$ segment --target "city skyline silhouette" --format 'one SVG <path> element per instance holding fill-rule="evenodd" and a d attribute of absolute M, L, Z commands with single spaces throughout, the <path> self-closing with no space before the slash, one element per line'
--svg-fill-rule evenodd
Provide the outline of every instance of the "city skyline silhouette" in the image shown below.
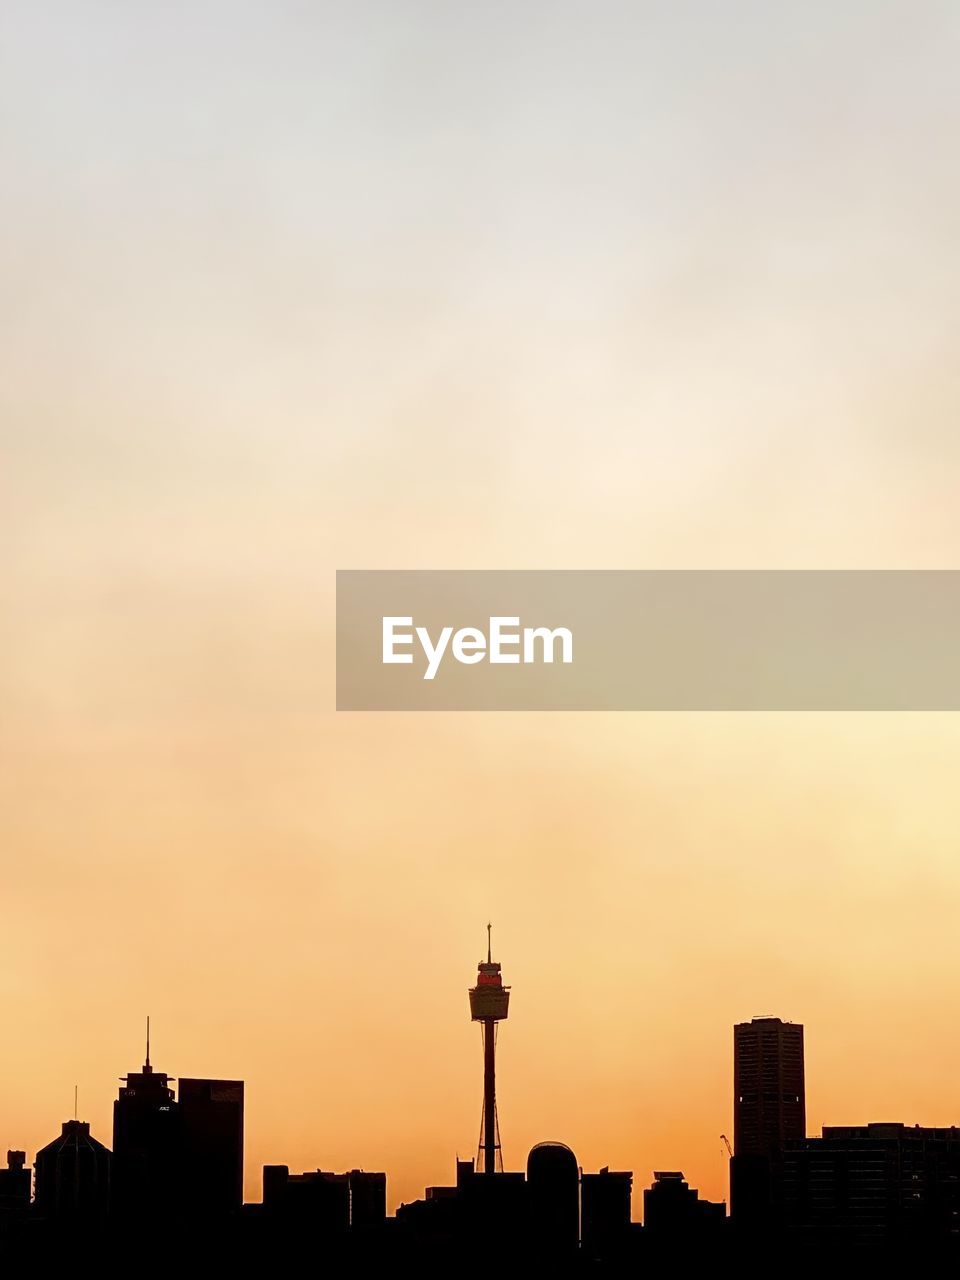
<path fill-rule="evenodd" d="M 522 1166 L 503 1160 L 494 1089 L 493 1035 L 508 1006 L 499 962 L 493 962 L 488 924 L 486 957 L 479 962 L 477 985 L 469 990 L 471 1020 L 481 1024 L 483 1067 L 477 1073 L 483 1105 L 478 1158 L 453 1160 L 454 1181 L 426 1186 L 421 1196 L 388 1212 L 389 1171 L 349 1165 L 344 1171 L 267 1162 L 261 1170 L 262 1200 L 244 1197 L 244 1125 L 247 1093 L 243 1079 L 173 1078 L 151 1058 L 151 1018 L 146 1018 L 143 1066 L 120 1077 L 109 1146 L 80 1116 L 63 1122 L 61 1135 L 37 1150 L 31 1171 L 25 1152 L 11 1145 L 0 1179 L 0 1249 L 83 1236 L 121 1246 L 162 1223 L 173 1241 L 186 1231 L 228 1249 L 289 1250 L 309 1238 L 328 1259 L 373 1258 L 439 1263 L 474 1239 L 524 1258 L 550 1258 L 566 1267 L 594 1264 L 616 1275 L 637 1264 L 719 1252 L 746 1259 L 784 1241 L 814 1256 L 883 1250 L 960 1254 L 960 1128 L 929 1128 L 889 1120 L 828 1126 L 817 1136 L 806 1132 L 805 1027 L 765 1014 L 734 1025 L 732 1119 L 718 1116 L 719 1139 L 728 1158 L 729 1198 L 714 1202 L 690 1182 L 679 1160 L 652 1172 L 584 1168 L 569 1145 L 547 1137 L 534 1144 Z"/>
<path fill-rule="evenodd" d="M 724 1146 L 726 1131 L 734 1133 L 736 1124 L 732 1111 L 729 1107 L 717 1113 L 705 1131 L 697 1136 L 697 1144 L 701 1147 L 708 1146 L 716 1152 L 721 1172 L 719 1179 L 702 1182 L 702 1189 L 724 1200 L 729 1200 L 729 1184 L 727 1165 L 728 1152 Z M 70 1113 L 74 1119 L 84 1120 L 80 1113 L 87 1105 L 91 1095 L 97 1100 L 92 1112 L 104 1114 L 104 1093 L 88 1082 L 82 1092 L 76 1084 L 69 1089 L 72 1102 Z M 862 1104 L 857 1098 L 852 1098 L 845 1113 L 825 1117 L 822 1123 L 829 1124 L 837 1123 L 839 1118 L 847 1119 L 852 1123 L 866 1124 L 871 1118 L 863 1112 Z M 514 1151 L 510 1151 L 509 1130 L 506 1145 L 508 1153 L 506 1165 L 502 1163 L 499 1127 L 499 1117 L 495 1117 L 495 1143 L 497 1168 L 512 1168 L 510 1157 L 512 1153 L 519 1162 L 526 1136 L 521 1137 Z M 260 1189 L 258 1178 L 248 1166 L 247 1179 L 244 1189 L 246 1201 L 256 1201 Z M 150 1072 L 151 1035 L 150 1016 L 145 1014 L 143 1033 L 145 1040 L 145 1069 Z M 471 1145 L 466 1135 L 460 1134 L 449 1139 L 455 1152 L 470 1151 Z M 485 1124 L 481 1109 L 481 1131 L 479 1147 L 477 1151 L 477 1167 L 482 1169 L 484 1161 L 483 1150 L 484 1143 L 483 1132 Z M 690 1151 L 678 1143 L 676 1148 L 678 1157 L 687 1157 L 680 1161 L 685 1167 L 696 1168 L 696 1164 L 689 1159 Z M 950 1123 L 949 1117 L 927 1115 L 921 1118 L 922 1123 L 939 1124 Z M 505 1086 L 509 1092 L 510 1074 L 509 1041 L 507 1041 L 507 1070 L 504 1078 Z M 458 1091 L 470 1094 L 469 1079 L 458 1081 Z M 529 1132 L 521 1117 L 514 1117 L 519 1133 Z M 438 1174 L 443 1172 L 443 1157 L 433 1165 L 433 1173 Z M 164 1075 L 161 1071 L 155 1078 L 160 1088 L 166 1088 Z M 638 1134 L 626 1140 L 639 1146 L 642 1141 L 642 1135 Z M 683 1132 L 679 1122 L 682 1118 L 678 1110 L 675 1117 L 678 1122 L 677 1132 Z M 108 1132 L 108 1126 L 101 1122 L 98 1126 L 101 1133 Z M 549 1061 L 549 1046 L 545 1046 L 544 1061 Z M 402 1186 L 404 1182 L 401 1169 L 399 1177 L 394 1179 Z M 468 1079 L 480 1073 L 479 1065 L 475 1072 L 468 1072 Z M 397 1194 L 391 1189 L 391 1205 L 395 1206 L 393 1196 Z M 629 1166 L 634 1169 L 639 1162 L 632 1161 Z M 478 1095 L 482 1102 L 483 1092 L 482 1085 Z M 310 1164 L 310 1160 L 301 1159 L 301 1163 Z M 801 1040 L 801 1061 L 803 1056 L 803 1045 Z M 917 1123 L 912 1119 L 908 1119 L 907 1123 Z M 669 1118 L 670 1099 L 667 1108 Z M 409 1178 L 405 1184 L 409 1190 Z M 805 1128 L 801 1120 L 800 1129 Z M 732 1083 L 736 1089 L 736 1079 Z M 546 1128 L 551 1129 L 548 1121 Z M 80 1099 L 78 1111 L 78 1093 Z"/>

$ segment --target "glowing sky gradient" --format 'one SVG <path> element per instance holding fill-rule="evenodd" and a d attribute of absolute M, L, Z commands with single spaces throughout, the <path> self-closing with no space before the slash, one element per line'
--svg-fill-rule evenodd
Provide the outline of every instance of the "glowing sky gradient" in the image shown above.
<path fill-rule="evenodd" d="M 116 1076 L 140 1065 L 142 1016 L 152 1014 L 157 1067 L 247 1080 L 247 1195 L 258 1197 L 261 1163 L 387 1169 L 391 1206 L 451 1177 L 455 1153 L 474 1154 L 480 1116 L 480 1042 L 466 1003 L 489 917 L 513 997 L 501 1044 L 500 1119 L 508 1168 L 542 1138 L 569 1141 L 584 1167 L 681 1168 L 706 1195 L 725 1194 L 719 1132 L 730 1129 L 733 1021 L 771 1012 L 807 1025 L 808 1123 L 959 1122 L 957 779 L 960 721 L 956 716 L 334 715 L 332 637 L 334 568 L 958 567 L 960 174 L 958 167 L 960 12 L 954 3 L 414 3 L 10 3 L 0 14 L 0 321 L 5 359 L 0 389 L 0 1143 L 34 1153 L 72 1112 L 74 1083 L 95 1135 L 108 1142 Z"/>

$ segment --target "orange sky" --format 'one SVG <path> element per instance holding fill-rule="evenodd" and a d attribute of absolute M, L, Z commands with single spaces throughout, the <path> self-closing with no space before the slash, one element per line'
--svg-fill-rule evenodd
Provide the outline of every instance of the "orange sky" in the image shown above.
<path fill-rule="evenodd" d="M 259 1195 L 259 1165 L 386 1168 L 391 1206 L 451 1177 L 455 1154 L 474 1154 L 480 1115 L 480 1042 L 466 1003 L 489 917 L 513 998 L 500 1041 L 501 1126 L 507 1166 L 520 1167 L 535 1140 L 567 1140 L 585 1167 L 680 1168 L 709 1196 L 725 1194 L 719 1132 L 730 1129 L 732 1022 L 771 1012 L 807 1025 L 808 1123 L 956 1122 L 960 1036 L 949 1014 L 960 957 L 955 799 L 960 720 L 950 715 L 338 715 L 333 712 L 333 571 L 338 568 L 956 567 L 958 454 L 955 337 L 957 174 L 943 155 L 960 117 L 954 70 L 958 17 L 941 7 L 723 6 L 530 4 L 520 18 L 471 7 L 361 4 L 335 15 L 294 6 L 211 5 L 184 37 L 172 10 L 8 6 L 0 92 L 7 219 L 0 318 L 10 364 L 0 391 L 0 885 L 0 1142 L 34 1153 L 71 1113 L 76 1082 L 83 1115 L 108 1144 L 116 1077 L 141 1063 L 143 1015 L 152 1014 L 155 1065 L 174 1074 L 240 1076 L 247 1081 L 247 1195 Z"/>

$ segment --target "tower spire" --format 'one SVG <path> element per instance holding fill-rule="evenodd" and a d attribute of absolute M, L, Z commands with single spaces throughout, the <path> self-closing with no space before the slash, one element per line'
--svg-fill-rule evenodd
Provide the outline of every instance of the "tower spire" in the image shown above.
<path fill-rule="evenodd" d="M 146 1053 L 144 1069 L 144 1073 L 150 1073 L 152 1069 L 150 1063 L 150 1016 L 146 1015 Z"/>
<path fill-rule="evenodd" d="M 492 964 L 492 923 L 488 922 L 487 928 L 488 936 L 488 957 L 487 962 Z"/>

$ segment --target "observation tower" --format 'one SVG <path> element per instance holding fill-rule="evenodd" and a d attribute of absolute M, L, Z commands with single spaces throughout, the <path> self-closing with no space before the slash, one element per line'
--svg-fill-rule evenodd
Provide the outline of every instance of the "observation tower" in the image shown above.
<path fill-rule="evenodd" d="M 503 1170 L 502 1157 L 496 1103 L 496 1075 L 495 1064 L 497 1024 L 508 1017 L 509 989 L 503 985 L 500 963 L 492 960 L 491 940 L 492 925 L 488 924 L 488 952 L 486 961 L 478 965 L 477 985 L 469 990 L 471 1020 L 481 1023 L 484 1061 L 484 1083 L 481 1131 L 477 1162 L 477 1168 L 487 1174 Z"/>

